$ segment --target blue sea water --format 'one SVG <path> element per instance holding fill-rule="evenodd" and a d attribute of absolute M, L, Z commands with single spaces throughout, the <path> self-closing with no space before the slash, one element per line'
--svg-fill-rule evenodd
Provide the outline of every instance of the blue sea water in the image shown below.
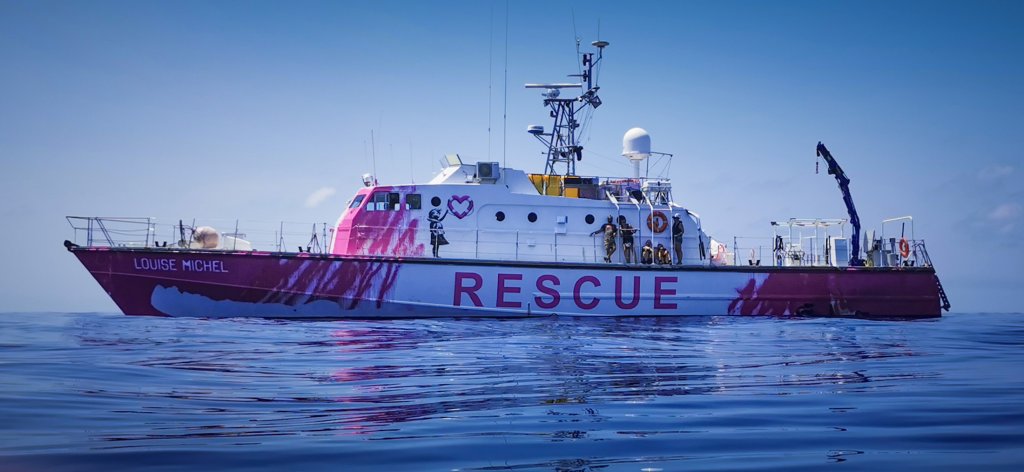
<path fill-rule="evenodd" d="M 304 322 L 261 320 L 170 319 L 109 314 L 13 313 L 0 315 L 0 470 L 246 470 L 635 471 L 716 470 L 894 470 L 1020 470 L 1024 455 L 1024 315 L 958 314 L 924 321 L 872 321 L 852 319 L 692 318 L 357 321 Z"/>

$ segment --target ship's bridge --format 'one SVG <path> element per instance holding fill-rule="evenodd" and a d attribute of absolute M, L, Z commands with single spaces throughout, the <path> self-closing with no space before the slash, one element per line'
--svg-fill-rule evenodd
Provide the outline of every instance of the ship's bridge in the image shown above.
<path fill-rule="evenodd" d="M 634 203 L 657 205 L 667 205 L 672 202 L 671 181 L 667 178 L 631 177 L 607 177 L 526 173 L 521 170 L 502 167 L 496 162 L 478 162 L 474 164 L 465 164 L 457 154 L 450 154 L 443 159 L 444 168 L 427 185 L 463 184 L 498 185 L 507 187 L 510 193 L 596 200 L 608 200 L 620 203 Z"/>
<path fill-rule="evenodd" d="M 670 179 L 630 178 L 617 178 L 527 174 L 539 194 L 543 195 L 600 200 L 611 200 L 619 202 L 628 202 L 632 199 L 640 203 L 649 202 L 656 205 L 666 205 L 672 201 Z"/>

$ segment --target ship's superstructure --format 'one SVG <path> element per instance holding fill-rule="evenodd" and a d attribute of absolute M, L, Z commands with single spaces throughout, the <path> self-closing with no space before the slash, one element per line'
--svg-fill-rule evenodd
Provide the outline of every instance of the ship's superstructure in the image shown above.
<path fill-rule="evenodd" d="M 641 163 L 651 155 L 651 137 L 640 127 L 627 131 L 623 141 L 623 154 L 633 165 L 633 177 L 577 176 L 576 165 L 585 154 L 579 138 L 581 111 L 601 106 L 596 71 L 608 42 L 594 41 L 597 52 L 582 54 L 582 83 L 526 83 L 527 89 L 543 89 L 543 103 L 554 123 L 549 132 L 539 125 L 530 125 L 527 131 L 541 141 L 546 149 L 545 172 L 535 174 L 504 167 L 495 162 L 464 163 L 458 155 L 447 155 L 444 169 L 426 185 L 367 186 L 355 195 L 338 222 L 330 253 L 341 255 L 373 255 L 430 256 L 450 258 L 552 262 L 599 262 L 607 256 L 602 235 L 592 234 L 610 221 L 616 226 L 617 246 L 612 262 L 640 262 L 644 246 L 673 248 L 672 227 L 677 219 L 682 226 L 682 259 L 673 260 L 672 264 L 693 266 L 709 263 L 706 250 L 711 243 L 695 213 L 674 202 L 669 178 L 641 176 Z M 634 243 L 627 249 L 622 242 L 622 223 Z M 563 97 L 563 90 L 584 89 L 578 96 Z"/>

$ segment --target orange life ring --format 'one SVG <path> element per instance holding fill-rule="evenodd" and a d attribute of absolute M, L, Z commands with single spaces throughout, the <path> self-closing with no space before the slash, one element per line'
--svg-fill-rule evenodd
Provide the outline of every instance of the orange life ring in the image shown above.
<path fill-rule="evenodd" d="M 668 218 L 662 211 L 655 211 L 647 217 L 647 227 L 655 233 L 663 233 L 668 227 Z"/>
<path fill-rule="evenodd" d="M 902 258 L 907 258 L 910 254 L 911 249 L 909 243 L 905 238 L 901 238 L 899 242 L 899 251 Z"/>

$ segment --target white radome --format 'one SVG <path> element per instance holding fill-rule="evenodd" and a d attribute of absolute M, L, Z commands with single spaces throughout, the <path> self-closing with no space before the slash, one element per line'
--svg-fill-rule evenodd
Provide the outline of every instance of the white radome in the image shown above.
<path fill-rule="evenodd" d="M 622 155 L 631 160 L 642 160 L 648 158 L 651 152 L 651 138 L 648 132 L 641 128 L 636 127 L 628 130 L 623 137 L 623 150 Z"/>

